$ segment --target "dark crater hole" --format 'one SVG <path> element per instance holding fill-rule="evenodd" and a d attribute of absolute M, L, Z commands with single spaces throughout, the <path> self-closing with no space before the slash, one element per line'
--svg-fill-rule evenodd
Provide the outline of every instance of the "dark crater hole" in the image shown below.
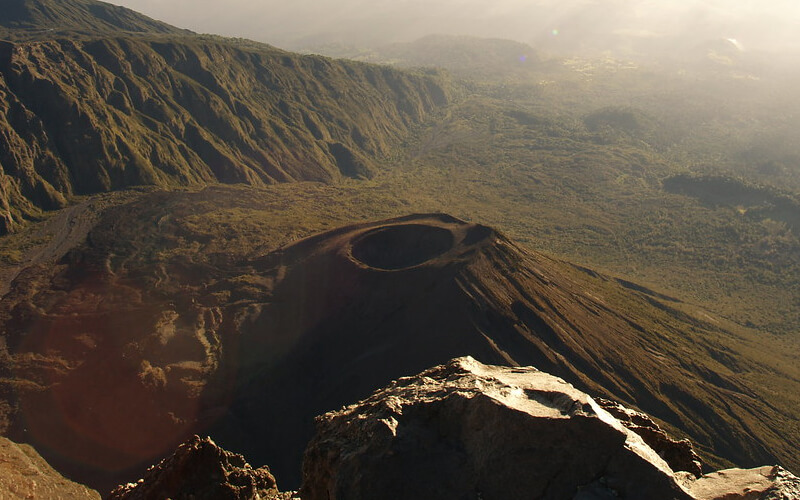
<path fill-rule="evenodd" d="M 452 234 L 449 230 L 439 227 L 416 224 L 408 224 L 378 228 L 364 235 L 353 243 L 352 254 L 354 258 L 370 267 L 387 270 L 403 269 L 417 265 L 434 258 L 448 251 L 453 247 L 454 239 Z"/>

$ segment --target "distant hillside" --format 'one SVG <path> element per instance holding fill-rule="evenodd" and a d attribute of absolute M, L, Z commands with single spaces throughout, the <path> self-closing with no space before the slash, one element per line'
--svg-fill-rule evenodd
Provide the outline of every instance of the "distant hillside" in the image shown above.
<path fill-rule="evenodd" d="M 126 8 L 102 2 L 91 0 L 4 0 L 0 18 L 0 37 L 8 39 L 21 39 L 35 37 L 39 38 L 44 33 L 73 31 L 81 33 L 94 32 L 117 32 L 122 31 L 170 34 L 191 33 L 187 30 L 183 30 L 153 19 Z"/>
<path fill-rule="evenodd" d="M 429 35 L 412 42 L 387 44 L 369 49 L 358 48 L 337 44 L 327 44 L 305 47 L 305 51 L 336 57 L 344 57 L 367 62 L 391 64 L 397 67 L 433 67 L 446 69 L 457 75 L 483 79 L 502 79 L 531 69 L 542 61 L 539 51 L 528 45 L 520 42 L 502 39 L 467 36 L 439 35 Z"/>
<path fill-rule="evenodd" d="M 433 77 L 415 76 L 388 68 L 291 54 L 266 46 L 210 37 L 102 37 L 2 44 L 0 58 L 0 233 L 9 231 L 37 210 L 63 207 L 72 195 L 91 194 L 135 185 L 178 186 L 216 182 L 258 185 L 297 180 L 333 181 L 342 177 L 370 177 L 373 159 L 389 154 L 397 143 L 434 108 L 447 102 L 447 90 Z"/>

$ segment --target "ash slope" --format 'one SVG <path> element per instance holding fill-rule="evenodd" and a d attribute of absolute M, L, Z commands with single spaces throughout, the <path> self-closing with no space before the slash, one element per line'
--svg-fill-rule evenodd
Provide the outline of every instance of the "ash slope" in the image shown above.
<path fill-rule="evenodd" d="M 767 390 L 746 381 L 750 373 L 782 377 L 737 352 L 737 339 L 729 332 L 681 313 L 675 301 L 519 247 L 492 229 L 443 215 L 418 215 L 336 229 L 265 254 L 240 257 L 227 253 L 203 253 L 204 241 L 195 241 L 180 220 L 191 218 L 199 193 L 156 193 L 107 211 L 89 233 L 86 241 L 52 266 L 40 265 L 22 271 L 0 305 L 0 325 L 9 349 L 3 357 L 4 434 L 38 444 L 55 466 L 101 490 L 141 474 L 141 468 L 166 453 L 193 432 L 208 432 L 228 448 L 244 454 L 256 465 L 268 463 L 281 483 L 292 488 L 298 484 L 302 450 L 313 432 L 313 416 L 366 396 L 391 380 L 467 354 L 487 363 L 534 366 L 566 379 L 587 392 L 627 402 L 691 436 L 709 461 L 747 466 L 778 462 L 796 469 L 797 421 L 760 397 Z M 174 248 L 164 248 L 166 234 Z M 799 383 L 781 379 L 783 386 Z"/>

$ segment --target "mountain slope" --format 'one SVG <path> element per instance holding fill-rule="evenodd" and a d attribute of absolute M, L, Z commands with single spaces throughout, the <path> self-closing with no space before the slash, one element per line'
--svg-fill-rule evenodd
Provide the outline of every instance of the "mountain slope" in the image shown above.
<path fill-rule="evenodd" d="M 233 227 L 202 207 L 251 207 L 254 200 L 216 189 L 195 193 L 154 193 L 106 212 L 89 232 L 86 242 L 66 254 L 57 264 L 33 266 L 20 274 L 0 306 L 0 326 L 9 349 L 3 360 L 4 434 L 35 441 L 55 465 L 101 489 L 139 474 L 141 468 L 191 433 L 206 430 L 230 448 L 248 454 L 256 464 L 269 463 L 279 480 L 290 486 L 297 483 L 301 453 L 312 430 L 312 417 L 363 396 L 392 379 L 465 353 L 490 363 L 536 366 L 562 377 L 593 394 L 608 396 L 631 403 L 694 438 L 710 463 L 744 465 L 777 462 L 796 468 L 797 402 L 772 396 L 774 386 L 789 394 L 798 394 L 797 378 L 760 362 L 772 355 L 765 347 L 748 343 L 720 325 L 684 314 L 680 301 L 520 248 L 495 231 L 442 215 L 416 216 L 339 228 L 273 251 L 256 250 L 269 243 L 254 225 Z M 248 249 L 228 253 L 193 229 L 198 224 L 214 225 L 219 238 L 234 237 L 232 231 L 246 232 Z"/>
<path fill-rule="evenodd" d="M 376 160 L 390 154 L 416 124 L 448 100 L 448 92 L 436 75 L 420 76 L 376 66 L 287 53 L 263 44 L 191 34 L 123 8 L 88 0 L 48 1 L 13 1 L 0 15 L 1 36 L 13 41 L 0 41 L 0 234 L 14 230 L 26 219 L 38 216 L 39 212 L 65 206 L 74 196 L 120 189 L 136 185 L 173 187 L 216 182 L 258 185 L 299 180 L 331 182 L 344 177 L 370 177 Z"/>
<path fill-rule="evenodd" d="M 0 13 L 0 37 L 8 39 L 40 38 L 44 34 L 50 36 L 55 33 L 72 32 L 82 33 L 93 32 L 117 33 L 123 31 L 136 33 L 169 34 L 188 34 L 189 32 L 150 18 L 129 9 L 104 2 L 89 0 L 4 0 L 2 13 Z"/>
<path fill-rule="evenodd" d="M 334 181 L 342 177 L 369 177 L 374 159 L 386 155 L 430 111 L 447 101 L 446 91 L 434 78 L 415 76 L 382 67 L 294 55 L 271 48 L 239 46 L 231 42 L 190 37 L 163 39 L 105 37 L 91 40 L 55 40 L 8 45 L 6 57 L 0 62 L 0 182 L 6 232 L 33 210 L 62 207 L 71 196 L 119 189 L 134 185 L 179 186 L 216 182 L 258 185 L 297 180 Z"/>

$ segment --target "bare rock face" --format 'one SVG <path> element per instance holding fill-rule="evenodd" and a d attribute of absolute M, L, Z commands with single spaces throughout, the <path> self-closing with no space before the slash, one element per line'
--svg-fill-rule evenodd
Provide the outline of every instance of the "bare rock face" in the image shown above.
<path fill-rule="evenodd" d="M 655 423 L 651 417 L 645 414 L 625 407 L 617 402 L 599 398 L 594 399 L 599 405 L 622 423 L 625 427 L 639 435 L 659 456 L 665 460 L 674 471 L 683 471 L 688 472 L 698 478 L 702 476 L 702 463 L 689 440 L 677 440 L 673 439 Z"/>
<path fill-rule="evenodd" d="M 151 500 L 167 498 L 175 500 L 183 499 L 202 500 L 263 500 L 288 498 L 278 492 L 276 482 L 268 467 L 253 469 L 241 455 L 231 453 L 220 448 L 209 438 L 202 439 L 195 436 L 178 447 L 174 454 L 149 469 L 143 478 L 136 483 L 131 483 L 119 487 L 112 492 L 108 498 L 112 500 Z"/>
<path fill-rule="evenodd" d="M 304 500 L 363 499 L 391 498 L 400 499 L 511 499 L 518 498 L 557 499 L 575 498 L 682 499 L 693 498 L 676 479 L 670 466 L 635 433 L 624 426 L 587 395 L 558 378 L 534 369 L 486 366 L 467 356 L 426 371 L 417 376 L 399 379 L 362 402 L 317 418 L 318 432 L 306 450 L 300 494 Z"/>
<path fill-rule="evenodd" d="M 0 436 L 0 499 L 9 500 L 38 499 L 81 500 L 100 500 L 99 493 L 84 486 L 73 482 L 65 478 L 58 473 L 29 445 L 15 443 Z"/>

